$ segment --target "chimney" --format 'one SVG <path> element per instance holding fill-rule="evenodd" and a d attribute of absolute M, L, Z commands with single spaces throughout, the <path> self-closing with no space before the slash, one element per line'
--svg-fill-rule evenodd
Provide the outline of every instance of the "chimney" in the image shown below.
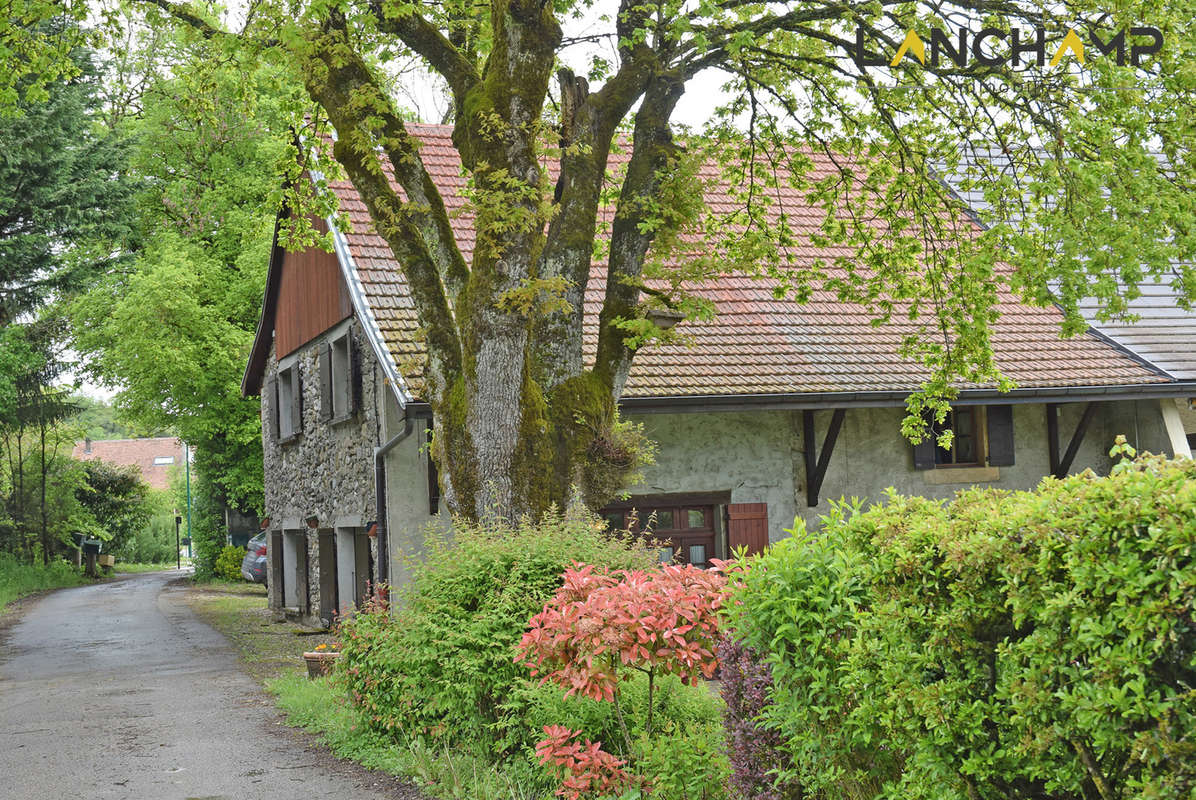
<path fill-rule="evenodd" d="M 92 441 L 89 437 L 85 437 L 84 448 L 84 454 L 92 454 Z"/>

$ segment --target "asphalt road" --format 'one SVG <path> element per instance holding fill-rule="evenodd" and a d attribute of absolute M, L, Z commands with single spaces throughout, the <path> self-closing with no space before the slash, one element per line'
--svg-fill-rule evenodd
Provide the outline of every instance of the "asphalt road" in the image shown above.
<path fill-rule="evenodd" d="M 281 726 L 257 684 L 242 671 L 226 639 L 195 617 L 182 600 L 183 587 L 169 585 L 176 575 L 155 572 L 101 584 L 55 592 L 36 601 L 0 639 L 0 799 L 33 800 L 136 798 L 150 800 L 265 800 L 305 798 L 411 797 L 412 792 L 394 789 L 393 781 L 335 761 L 307 738 Z"/>

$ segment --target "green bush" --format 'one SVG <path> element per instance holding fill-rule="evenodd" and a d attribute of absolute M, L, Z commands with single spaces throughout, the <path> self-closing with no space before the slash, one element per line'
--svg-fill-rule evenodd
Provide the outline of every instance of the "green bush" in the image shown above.
<path fill-rule="evenodd" d="M 49 565 L 20 563 L 12 554 L 0 552 L 0 612 L 9 603 L 23 595 L 42 590 L 83 584 L 86 580 L 73 565 L 59 559 L 52 559 Z"/>
<path fill-rule="evenodd" d="M 815 535 L 800 529 L 752 562 L 729 610 L 736 635 L 770 663 L 775 685 L 761 722 L 782 735 L 792 766 L 784 775 L 801 781 L 808 796 L 933 798 L 937 800 L 1191 798 L 1196 789 L 1196 462 L 1149 457 L 1120 463 L 1105 479 L 1088 473 L 1063 480 L 1046 479 L 1035 492 L 963 491 L 949 504 L 889 494 L 886 504 L 861 513 L 857 507 L 837 507 Z"/>
<path fill-rule="evenodd" d="M 529 620 L 558 588 L 564 569 L 576 560 L 626 569 L 654 564 L 655 554 L 641 544 L 607 534 L 595 518 L 550 516 L 542 524 L 460 526 L 452 535 L 430 533 L 425 557 L 413 580 L 396 593 L 394 616 L 384 611 L 361 613 L 341 625 L 342 662 L 351 698 L 378 729 L 451 742 L 498 741 L 523 747 L 533 733 L 511 730 L 520 723 L 500 717 L 500 708 L 532 683 L 526 668 L 514 663 L 514 649 Z"/>
<path fill-rule="evenodd" d="M 214 570 L 217 577 L 225 580 L 236 581 L 242 580 L 241 567 L 246 552 L 245 548 L 234 546 L 225 546 L 220 552 L 216 560 Z"/>
<path fill-rule="evenodd" d="M 174 563 L 176 559 L 176 535 L 174 513 L 169 509 L 159 512 L 150 518 L 148 524 L 138 532 L 116 553 L 118 560 L 136 563 L 153 564 Z"/>

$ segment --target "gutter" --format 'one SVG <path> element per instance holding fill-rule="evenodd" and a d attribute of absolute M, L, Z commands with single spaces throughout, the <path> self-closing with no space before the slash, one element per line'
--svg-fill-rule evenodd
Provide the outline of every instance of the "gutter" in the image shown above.
<path fill-rule="evenodd" d="M 695 413 L 717 411 L 799 410 L 804 409 L 869 407 L 904 407 L 909 396 L 915 389 L 889 391 L 815 392 L 777 393 L 748 395 L 738 394 L 681 396 L 624 397 L 619 400 L 620 410 L 637 413 Z M 1145 384 L 1017 389 L 1004 394 L 992 389 L 963 389 L 951 403 L 959 405 L 1015 404 L 1061 402 L 1141 400 L 1191 397 L 1196 395 L 1196 381 Z"/>

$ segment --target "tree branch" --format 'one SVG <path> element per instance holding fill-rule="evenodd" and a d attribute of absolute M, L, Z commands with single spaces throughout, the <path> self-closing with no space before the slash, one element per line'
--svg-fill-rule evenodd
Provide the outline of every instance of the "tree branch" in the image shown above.
<path fill-rule="evenodd" d="M 445 78 L 453 94 L 458 111 L 467 93 L 481 79 L 474 65 L 460 50 L 433 25 L 418 14 L 409 13 L 396 17 L 386 15 L 384 5 L 378 0 L 371 0 L 370 7 L 376 17 L 379 30 L 397 37 L 412 50 L 424 58 L 435 71 Z"/>
<path fill-rule="evenodd" d="M 442 198 L 419 157 L 417 140 L 410 136 L 392 103 L 357 52 L 350 47 L 342 16 L 333 13 L 322 30 L 311 37 L 311 56 L 304 75 L 309 93 L 326 110 L 339 135 L 333 150 L 368 208 L 376 230 L 386 240 L 406 276 L 420 321 L 427 334 L 429 400 L 438 400 L 450 377 L 460 371 L 462 352 L 448 295 L 458 293 L 467 281 L 468 271 L 453 236 Z M 390 184 L 378 153 L 379 145 L 391 163 L 397 180 L 408 197 L 405 203 Z"/>

